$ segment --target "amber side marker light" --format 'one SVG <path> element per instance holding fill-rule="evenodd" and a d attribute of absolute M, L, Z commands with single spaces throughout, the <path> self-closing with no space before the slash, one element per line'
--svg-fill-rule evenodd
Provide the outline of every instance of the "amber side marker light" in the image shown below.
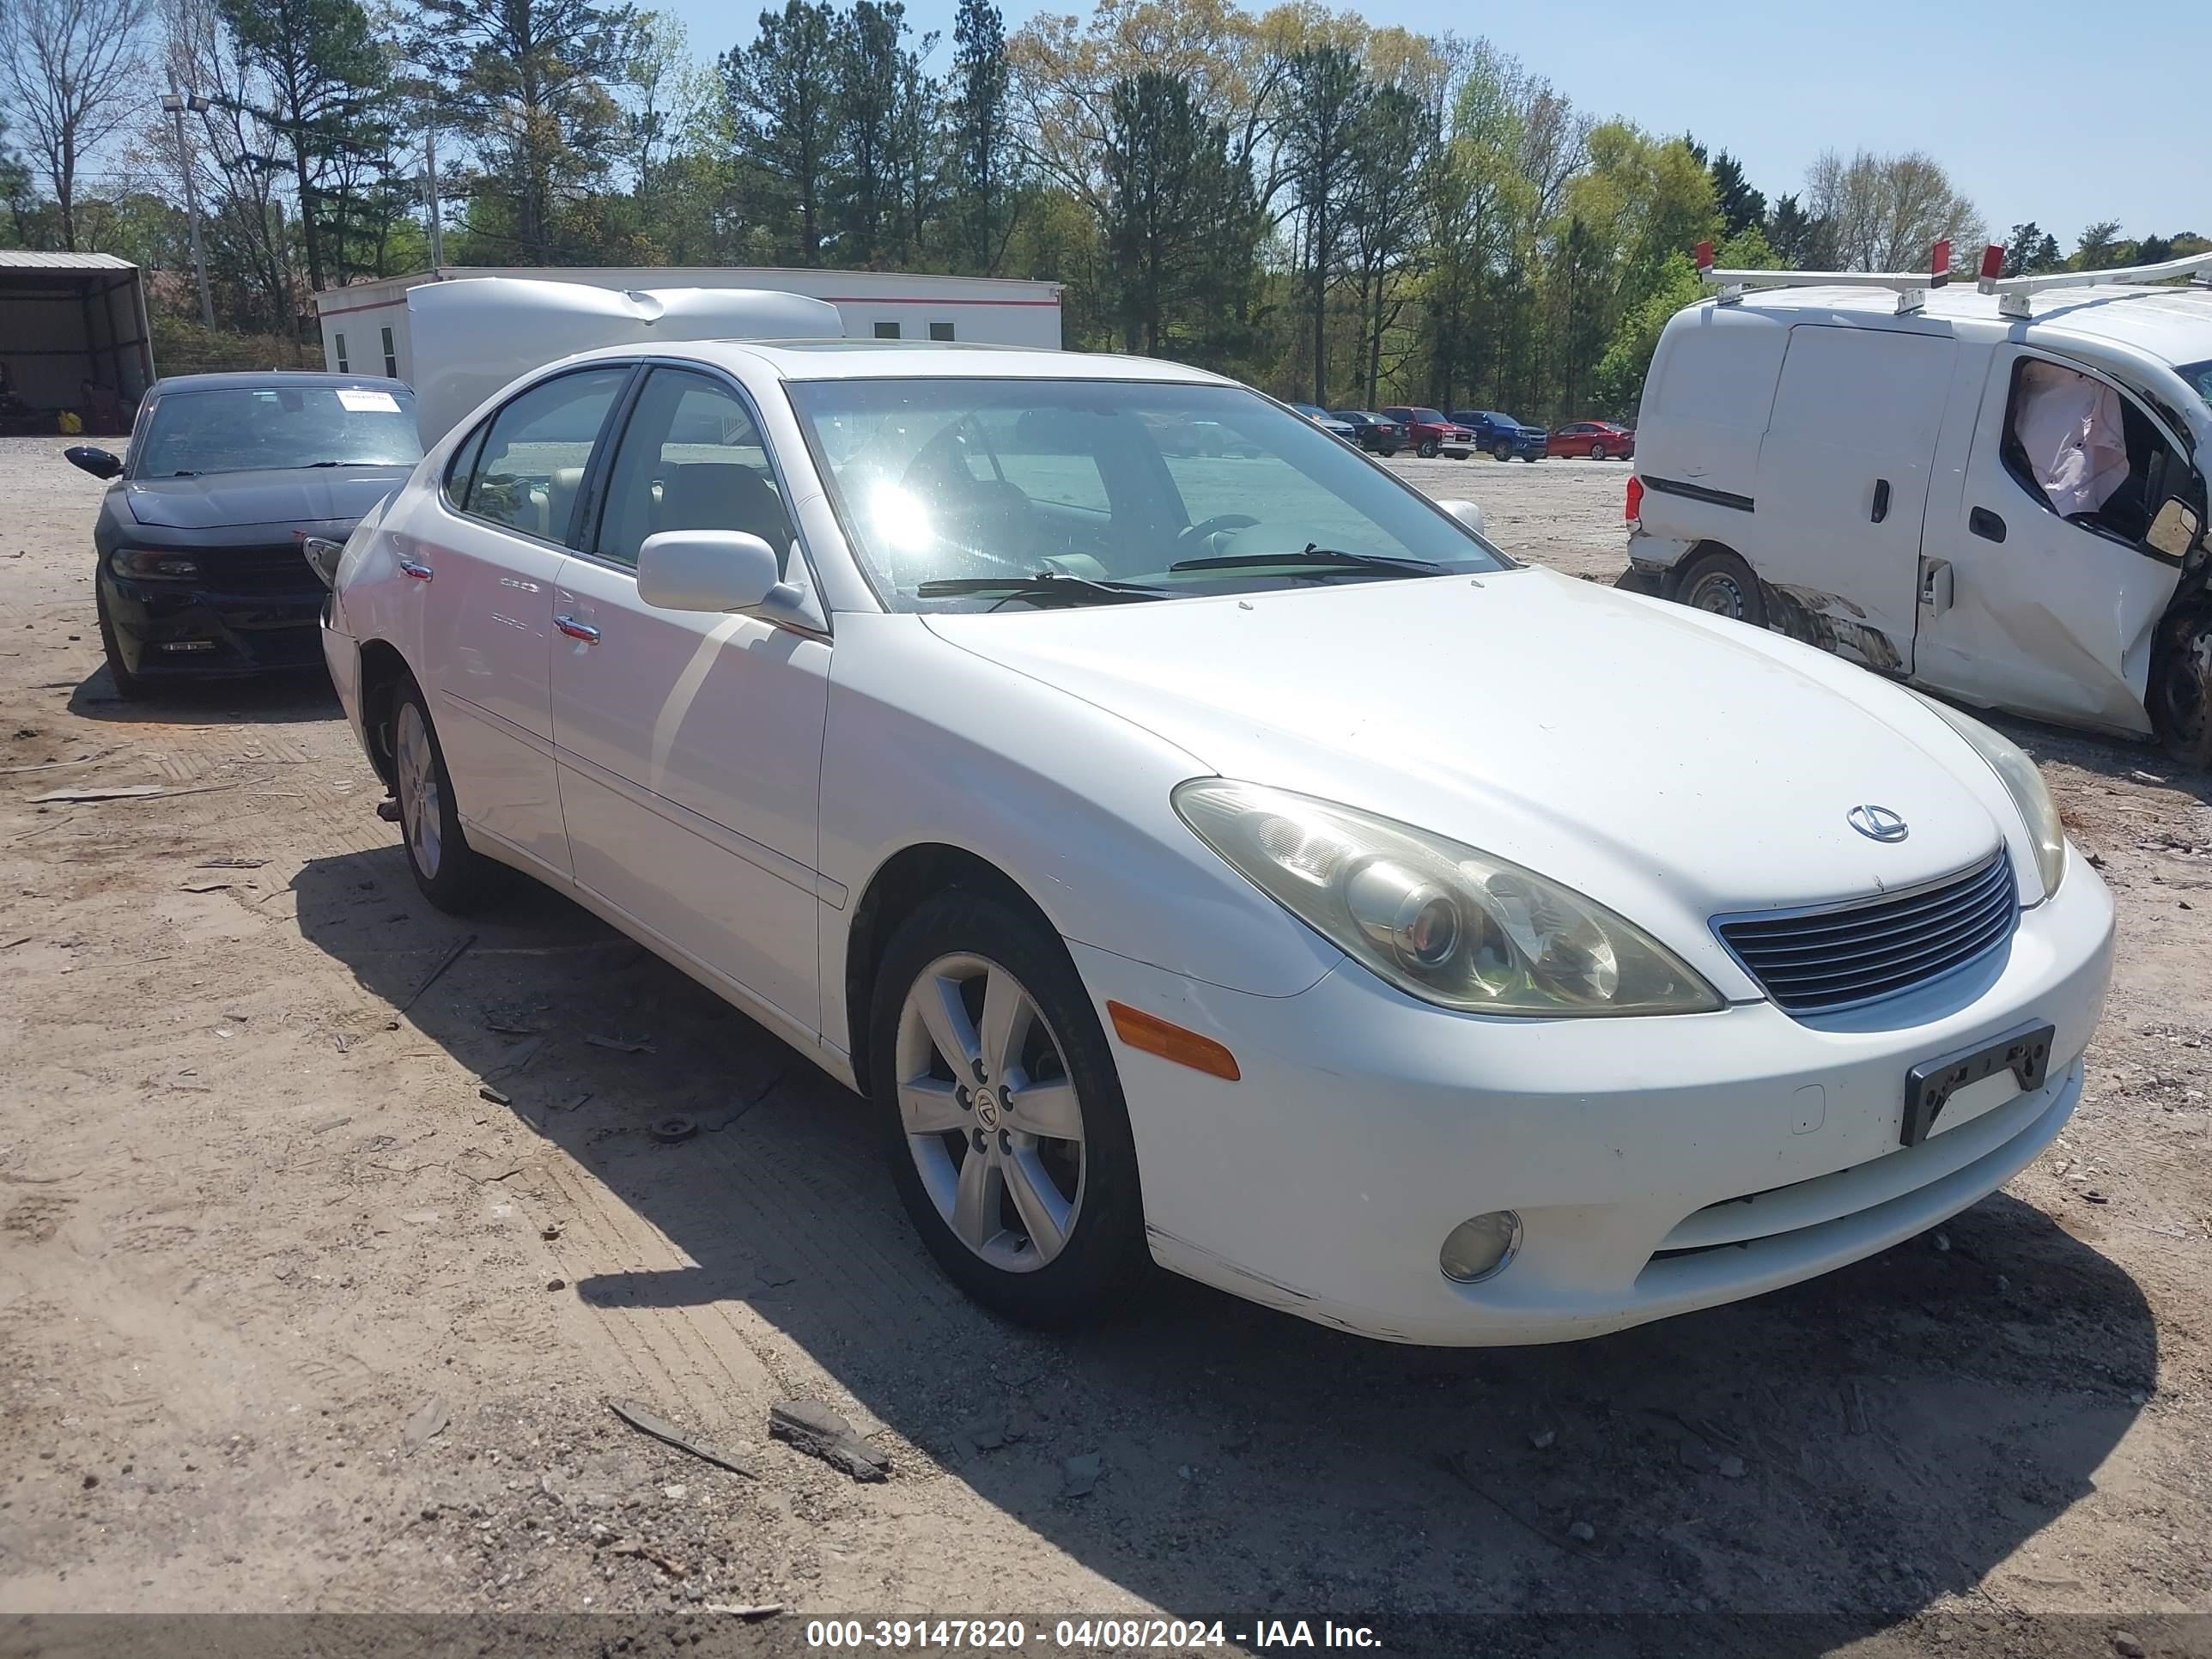
<path fill-rule="evenodd" d="M 1110 1000 L 1106 1006 L 1118 1036 L 1128 1046 L 1230 1081 L 1241 1080 L 1241 1071 L 1231 1052 L 1217 1042 L 1172 1023 Z"/>

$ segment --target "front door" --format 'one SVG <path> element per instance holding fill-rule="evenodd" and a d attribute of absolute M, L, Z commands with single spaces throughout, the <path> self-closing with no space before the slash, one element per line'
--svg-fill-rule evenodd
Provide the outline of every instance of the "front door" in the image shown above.
<path fill-rule="evenodd" d="M 564 558 L 578 491 L 602 428 L 632 370 L 628 364 L 580 371 L 542 382 L 511 400 L 459 447 L 441 495 L 424 501 L 397 538 L 426 600 L 422 666 L 459 811 L 466 823 L 557 874 L 570 868 L 555 770 L 549 678 L 554 586 Z"/>
<path fill-rule="evenodd" d="M 795 559 L 793 529 L 750 407 L 731 384 L 707 371 L 659 366 L 651 371 L 629 416 L 580 555 L 565 561 L 555 592 L 551 690 L 561 793 L 576 882 L 799 1030 L 819 1031 L 815 878 L 817 816 L 830 649 L 826 639 L 746 617 L 658 610 L 638 599 L 635 574 L 641 544 L 657 530 L 715 529 L 751 532 Z"/>
<path fill-rule="evenodd" d="M 2144 544 L 2149 518 L 2166 495 L 2179 494 L 2203 511 L 2203 488 L 2166 431 L 2129 392 L 2075 363 L 2053 363 L 2062 374 L 2085 378 L 2084 418 L 2109 428 L 2116 420 L 2127 456 L 2127 474 L 2115 484 L 2107 477 L 2086 498 L 2070 479 L 2055 501 L 2014 434 L 2029 388 L 2028 363 L 2054 361 L 2030 349 L 2008 345 L 1992 351 L 1959 500 L 1929 526 L 1927 578 L 1916 668 L 1923 684 L 1984 705 L 2137 734 L 2151 730 L 2143 702 L 2155 629 L 2179 578 L 2179 563 Z"/>
<path fill-rule="evenodd" d="M 1905 673 L 1912 668 L 1918 557 L 1931 469 L 1952 375 L 1955 343 L 1947 334 L 1802 324 L 1792 330 L 1759 462 L 1754 510 L 1761 529 L 1753 568 L 1787 601 L 1778 622 L 1838 653 L 1885 672 Z"/>

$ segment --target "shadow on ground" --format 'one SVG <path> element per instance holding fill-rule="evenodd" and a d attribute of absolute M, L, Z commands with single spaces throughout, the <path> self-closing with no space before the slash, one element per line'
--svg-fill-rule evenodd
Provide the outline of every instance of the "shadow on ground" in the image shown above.
<path fill-rule="evenodd" d="M 804 1348 L 881 1420 L 1004 1511 L 1126 1590 L 1175 1612 L 1393 1620 L 1396 1650 L 1472 1651 L 1468 1615 L 1789 1614 L 1780 1621 L 1715 1629 L 1704 1650 L 1809 1655 L 1890 1627 L 1993 1573 L 2050 1571 L 2015 1553 L 2092 1487 L 2156 1370 L 2153 1316 L 2132 1279 L 2035 1209 L 1999 1194 L 1926 1238 L 1823 1279 L 1745 1304 L 1571 1346 L 1424 1352 L 1351 1339 L 1163 1275 L 1140 1306 L 1111 1328 L 1061 1340 L 1001 1326 L 938 1278 L 896 1204 L 864 1104 L 703 990 L 563 900 L 526 882 L 489 915 L 409 929 L 404 946 L 380 921 L 412 887 L 398 849 L 317 860 L 296 880 L 301 929 L 380 997 L 402 1002 L 453 942 L 479 936 L 412 1016 L 465 1066 L 490 1070 L 508 1051 L 488 1017 L 555 1034 L 536 1065 L 502 1083 L 519 1115 L 689 1253 L 694 1269 L 584 1279 L 577 1291 L 598 1305 L 681 1307 L 743 1298 Z M 1097 1491 L 1077 1501 L 1062 1494 L 1064 1460 L 1092 1453 L 1103 1460 Z M 702 1133 L 665 1146 L 649 1126 L 688 1114 Z M 650 1042 L 653 1054 L 623 1054 L 584 1044 L 586 1033 Z M 1574 1652 L 1629 1651 L 1575 1624 Z"/>
<path fill-rule="evenodd" d="M 146 697 L 128 700 L 117 693 L 107 669 L 103 664 L 74 689 L 67 708 L 71 715 L 104 723 L 189 726 L 287 723 L 327 720 L 340 711 L 327 672 L 317 666 L 239 678 L 182 679 L 161 683 Z"/>

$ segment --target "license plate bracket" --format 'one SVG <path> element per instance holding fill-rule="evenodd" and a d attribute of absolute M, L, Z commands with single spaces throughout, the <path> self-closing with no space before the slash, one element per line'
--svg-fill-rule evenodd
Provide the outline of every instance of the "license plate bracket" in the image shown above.
<path fill-rule="evenodd" d="M 1914 1065 L 1907 1073 L 1900 1143 L 1908 1147 L 1920 1144 L 1932 1131 L 1943 1106 L 1960 1089 L 2003 1070 L 2011 1070 L 2024 1092 L 2040 1089 L 2045 1080 L 2056 1030 L 2051 1024 L 2030 1021 L 2015 1027 L 1987 1042 Z"/>

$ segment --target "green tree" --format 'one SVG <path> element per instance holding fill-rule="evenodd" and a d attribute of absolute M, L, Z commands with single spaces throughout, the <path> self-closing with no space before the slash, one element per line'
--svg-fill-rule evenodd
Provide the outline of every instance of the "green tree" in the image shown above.
<path fill-rule="evenodd" d="M 2125 246 L 2119 239 L 2119 222 L 2103 221 L 2094 222 L 2085 228 L 2079 237 L 2076 252 L 2070 262 L 2073 270 L 2091 270 L 2112 268 L 2126 263 Z"/>
<path fill-rule="evenodd" d="M 992 0 L 960 0 L 954 26 L 955 59 L 948 112 L 951 130 L 952 202 L 963 264 L 979 274 L 996 274 L 1012 228 L 1018 155 L 1011 124 L 1009 94 L 1011 75 L 1003 15 Z"/>
<path fill-rule="evenodd" d="M 0 0 L 0 102 L 8 107 L 55 204 L 60 246 L 68 251 L 77 248 L 76 206 L 81 172 L 137 109 L 149 69 L 143 50 L 146 0 Z"/>
<path fill-rule="evenodd" d="M 2058 269 L 2063 262 L 2057 240 L 2033 222 L 2014 224 L 2005 243 L 2001 271 L 2005 277 L 2039 274 Z"/>
<path fill-rule="evenodd" d="M 757 38 L 750 46 L 733 47 L 720 61 L 738 151 L 765 189 L 773 216 L 781 222 L 778 247 L 795 249 L 798 264 L 811 266 L 818 264 L 827 218 L 838 93 L 839 21 L 828 0 L 787 0 L 782 13 L 763 12 Z"/>
<path fill-rule="evenodd" d="M 1749 185 L 1739 161 L 1724 149 L 1714 153 L 1708 167 L 1715 198 L 1726 234 L 1733 237 L 1754 226 L 1764 227 L 1768 214 L 1765 195 Z"/>
<path fill-rule="evenodd" d="M 1328 375 L 1327 326 L 1328 290 L 1341 261 L 1347 229 L 1346 200 L 1354 173 L 1354 138 L 1370 93 L 1358 58 L 1349 49 L 1334 43 L 1302 47 L 1290 58 L 1281 138 L 1286 152 L 1291 197 L 1299 216 L 1307 308 L 1312 349 L 1311 401 L 1326 407 Z"/>
<path fill-rule="evenodd" d="M 1102 225 L 1124 349 L 1156 355 L 1176 342 L 1197 344 L 1202 355 L 1222 348 L 1222 327 L 1237 289 L 1250 274 L 1255 215 L 1249 175 L 1231 161 L 1225 125 L 1206 118 L 1186 78 L 1151 70 L 1117 83 L 1113 91 L 1103 167 L 1106 186 Z"/>
<path fill-rule="evenodd" d="M 629 5 L 603 6 L 588 0 L 422 0 L 411 52 L 441 87 L 445 113 L 472 143 L 480 165 L 471 193 L 472 230 L 523 263 L 556 264 L 604 250 L 577 246 L 561 223 L 565 210 L 594 192 L 609 171 L 622 123 L 608 84 L 623 74 L 623 50 L 632 12 Z"/>
<path fill-rule="evenodd" d="M 1362 336 L 1357 380 L 1364 404 L 1379 404 L 1383 340 L 1394 319 L 1402 278 L 1414 254 L 1419 223 L 1419 199 L 1405 181 L 1407 167 L 1415 157 L 1421 131 L 1420 108 L 1413 95 L 1399 87 L 1384 87 L 1370 96 L 1354 120 L 1346 216 Z"/>
<path fill-rule="evenodd" d="M 216 0 L 217 9 L 244 58 L 264 76 L 272 98 L 264 118 L 283 137 L 291 158 L 309 285 L 317 291 L 325 287 L 323 216 L 318 201 L 318 187 L 346 148 L 358 144 L 372 150 L 379 147 L 375 102 L 388 81 L 386 58 L 372 35 L 368 16 L 360 0 Z"/>

